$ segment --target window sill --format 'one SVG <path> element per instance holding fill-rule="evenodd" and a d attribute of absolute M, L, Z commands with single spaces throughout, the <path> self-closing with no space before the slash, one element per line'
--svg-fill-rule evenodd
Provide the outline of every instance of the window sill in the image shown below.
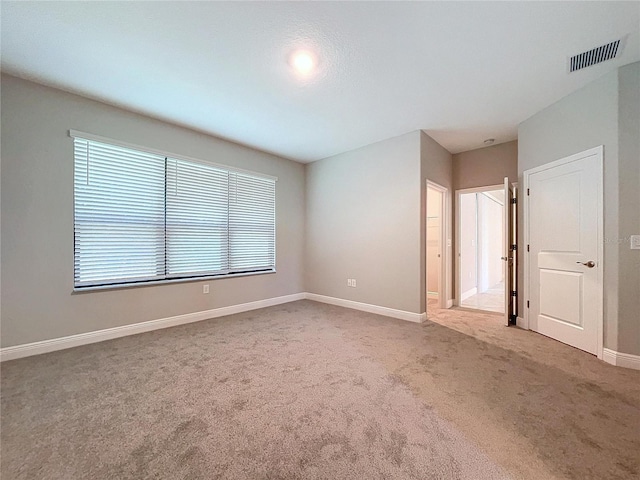
<path fill-rule="evenodd" d="M 128 283 L 109 285 L 78 287 L 73 287 L 72 295 L 79 294 L 89 293 L 108 290 L 109 291 L 145 287 L 168 285 L 180 283 L 209 281 L 235 278 L 259 275 L 272 274 L 277 273 L 275 269 L 263 271 L 220 275 L 216 275 L 197 277 L 181 278 L 165 280 L 160 280 L 132 283 Z"/>

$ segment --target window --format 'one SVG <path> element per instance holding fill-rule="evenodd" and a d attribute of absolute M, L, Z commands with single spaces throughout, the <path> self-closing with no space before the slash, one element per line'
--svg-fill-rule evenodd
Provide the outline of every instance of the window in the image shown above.
<path fill-rule="evenodd" d="M 158 281 L 275 271 L 275 178 L 202 162 L 114 144 L 110 141 L 72 131 L 74 143 L 74 283 L 76 288 L 131 284 Z"/>

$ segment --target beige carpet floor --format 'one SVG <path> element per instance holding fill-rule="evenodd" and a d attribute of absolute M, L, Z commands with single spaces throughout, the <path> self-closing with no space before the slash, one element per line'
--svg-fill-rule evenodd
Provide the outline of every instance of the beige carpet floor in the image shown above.
<path fill-rule="evenodd" d="M 584 353 L 533 333 L 501 326 L 500 316 L 461 311 L 435 311 L 427 323 L 416 324 L 308 301 L 303 301 L 10 362 L 1 365 L 1 396 L 0 471 L 2 479 L 214 479 L 468 479 L 637 478 L 640 467 L 640 372 L 611 367 Z"/>

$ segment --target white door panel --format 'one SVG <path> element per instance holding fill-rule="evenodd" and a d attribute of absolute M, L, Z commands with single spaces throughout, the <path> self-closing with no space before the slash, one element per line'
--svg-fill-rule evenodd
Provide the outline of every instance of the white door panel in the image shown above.
<path fill-rule="evenodd" d="M 531 329 L 591 353 L 597 355 L 601 336 L 602 314 L 602 268 L 600 255 L 602 179 L 602 150 L 594 149 L 554 163 L 528 174 L 529 195 L 528 199 L 529 263 L 530 301 L 529 318 Z M 592 268 L 584 264 L 590 261 L 594 262 Z"/>
<path fill-rule="evenodd" d="M 547 319 L 581 327 L 583 324 L 581 305 L 583 298 L 582 274 L 580 273 L 557 270 L 539 269 L 540 273 L 540 304 L 539 315 Z"/>

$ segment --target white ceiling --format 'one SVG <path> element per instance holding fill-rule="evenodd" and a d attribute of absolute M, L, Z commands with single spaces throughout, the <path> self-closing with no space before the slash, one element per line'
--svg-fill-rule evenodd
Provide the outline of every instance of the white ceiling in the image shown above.
<path fill-rule="evenodd" d="M 516 139 L 518 123 L 614 68 L 640 60 L 640 2 L 240 2 L 1 2 L 1 69 L 7 72 L 304 162 L 316 160 L 421 128 L 453 153 L 482 147 L 484 138 L 495 138 L 497 143 Z M 629 34 L 629 38 L 620 58 L 568 75 L 565 63 L 568 57 Z M 291 72 L 286 60 L 291 51 L 303 47 L 313 49 L 320 59 L 320 69 L 312 81 L 302 81 Z"/>

